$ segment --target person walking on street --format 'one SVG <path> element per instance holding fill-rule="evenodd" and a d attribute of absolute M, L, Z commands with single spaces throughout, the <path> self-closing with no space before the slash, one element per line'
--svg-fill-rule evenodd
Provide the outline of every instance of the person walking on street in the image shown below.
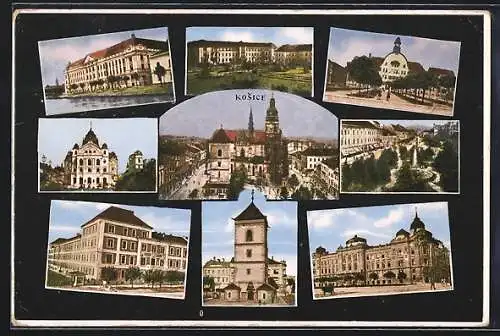
<path fill-rule="evenodd" d="M 390 99 L 390 90 L 387 90 L 386 100 L 389 101 Z"/>

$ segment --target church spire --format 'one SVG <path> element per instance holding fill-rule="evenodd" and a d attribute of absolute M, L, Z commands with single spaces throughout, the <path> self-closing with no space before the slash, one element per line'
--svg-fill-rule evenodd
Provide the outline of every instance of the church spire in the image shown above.
<path fill-rule="evenodd" d="M 248 123 L 248 130 L 250 133 L 250 135 L 253 135 L 254 133 L 254 125 L 253 116 L 252 107 L 250 106 L 249 120 Z"/>

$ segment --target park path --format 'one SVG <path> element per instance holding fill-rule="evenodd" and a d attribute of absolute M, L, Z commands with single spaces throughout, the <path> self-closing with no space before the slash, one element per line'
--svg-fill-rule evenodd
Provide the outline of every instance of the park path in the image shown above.
<path fill-rule="evenodd" d="M 437 104 L 433 104 L 432 106 L 413 104 L 408 102 L 392 93 L 388 102 L 384 94 L 383 93 L 381 99 L 371 98 L 351 97 L 347 94 L 357 92 L 357 90 L 337 90 L 335 91 L 326 91 L 324 94 L 323 100 L 328 102 L 341 103 L 365 106 L 377 108 L 394 109 L 402 110 L 420 113 L 425 113 L 439 115 L 452 116 L 452 108 L 445 105 Z"/>

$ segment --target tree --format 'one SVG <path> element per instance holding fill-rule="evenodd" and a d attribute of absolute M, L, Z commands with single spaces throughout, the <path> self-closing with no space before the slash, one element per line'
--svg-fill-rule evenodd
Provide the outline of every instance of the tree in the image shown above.
<path fill-rule="evenodd" d="M 114 281 L 117 279 L 118 275 L 117 269 L 113 267 L 105 267 L 101 269 L 101 279 L 104 280 L 109 283 L 109 282 Z"/>
<path fill-rule="evenodd" d="M 434 168 L 439 172 L 441 176 L 440 183 L 443 189 L 448 192 L 458 191 L 458 155 L 456 151 L 455 151 L 451 142 L 445 141 L 443 144 L 442 149 L 437 155 L 434 162 Z"/>
<path fill-rule="evenodd" d="M 291 198 L 298 200 L 310 200 L 313 198 L 313 194 L 307 187 L 301 186 L 293 193 L 292 192 Z"/>
<path fill-rule="evenodd" d="M 112 75 L 110 75 L 106 78 L 107 84 L 108 82 L 109 88 L 110 86 L 113 91 L 115 87 L 115 84 L 117 81 L 118 80 L 116 76 Z"/>
<path fill-rule="evenodd" d="M 142 275 L 144 282 L 149 283 L 150 283 L 152 288 L 153 288 L 154 284 L 156 281 L 156 275 L 154 270 L 150 269 L 147 269 Z"/>
<path fill-rule="evenodd" d="M 174 283 L 184 281 L 185 277 L 185 273 L 184 272 L 176 271 L 167 271 L 165 272 L 164 273 L 164 277 L 165 282 L 170 283 Z"/>
<path fill-rule="evenodd" d="M 407 275 L 404 271 L 400 270 L 397 275 L 397 278 L 401 284 L 407 277 Z"/>
<path fill-rule="evenodd" d="M 157 76 L 158 80 L 162 85 L 163 83 L 163 77 L 164 77 L 166 73 L 166 70 L 158 61 L 154 70 L 154 74 Z"/>
<path fill-rule="evenodd" d="M 289 278 L 287 279 L 287 283 L 290 287 L 291 285 L 292 292 L 295 292 L 295 279 L 293 278 Z"/>
<path fill-rule="evenodd" d="M 139 75 L 137 72 L 135 72 L 131 74 L 131 78 L 134 82 L 136 86 L 138 85 Z"/>
<path fill-rule="evenodd" d="M 199 189 L 193 189 L 190 193 L 188 197 L 191 199 L 195 199 L 198 198 L 199 191 L 197 190 Z"/>
<path fill-rule="evenodd" d="M 284 185 L 280 190 L 280 197 L 283 199 L 287 199 L 288 197 L 288 191 L 286 187 Z"/>
<path fill-rule="evenodd" d="M 140 191 L 154 191 L 156 188 L 156 159 L 150 159 L 148 160 L 144 160 L 144 166 L 142 170 L 135 170 L 131 171 L 127 170 L 118 180 L 115 186 L 115 190 Z"/>
<path fill-rule="evenodd" d="M 208 276 L 204 276 L 203 279 L 203 288 L 206 289 L 211 292 L 215 291 L 215 281 L 213 277 Z"/>
<path fill-rule="evenodd" d="M 299 181 L 296 175 L 294 174 L 292 174 L 288 179 L 287 183 L 290 188 L 290 189 L 294 190 L 299 184 Z"/>
<path fill-rule="evenodd" d="M 397 174 L 397 179 L 392 191 L 432 191 L 428 185 L 426 181 L 424 181 L 420 175 L 414 170 L 412 170 L 409 162 L 404 162 L 402 166 Z"/>
<path fill-rule="evenodd" d="M 365 85 L 368 92 L 369 86 L 379 86 L 382 84 L 382 80 L 379 74 L 379 68 L 372 58 L 365 56 L 355 57 L 351 62 L 348 69 L 350 77 L 355 81 L 360 84 Z"/>
<path fill-rule="evenodd" d="M 374 272 L 373 272 L 369 274 L 369 278 L 373 281 L 376 281 L 378 278 L 378 274 Z"/>
<path fill-rule="evenodd" d="M 85 83 L 80 83 L 79 85 L 83 93 L 85 87 Z"/>
<path fill-rule="evenodd" d="M 394 272 L 390 271 L 386 272 L 385 272 L 383 276 L 384 276 L 384 278 L 391 280 L 395 278 L 396 276 L 396 274 Z"/>
<path fill-rule="evenodd" d="M 247 174 L 246 169 L 242 166 L 233 171 L 233 172 L 230 178 L 229 185 L 228 196 L 227 194 L 228 199 L 238 199 L 238 197 L 241 191 L 242 191 L 247 180 Z"/>
<path fill-rule="evenodd" d="M 129 267 L 125 272 L 125 280 L 130 282 L 133 289 L 133 282 L 138 279 L 142 276 L 142 273 L 139 267 Z"/>

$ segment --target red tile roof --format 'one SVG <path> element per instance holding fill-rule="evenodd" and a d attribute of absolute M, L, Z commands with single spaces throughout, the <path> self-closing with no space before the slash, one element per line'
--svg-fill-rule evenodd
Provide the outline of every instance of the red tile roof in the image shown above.
<path fill-rule="evenodd" d="M 84 57 L 67 65 L 70 67 L 81 65 L 88 56 L 96 60 L 102 58 L 108 57 L 126 50 L 129 46 L 134 45 L 141 44 L 150 49 L 167 50 L 169 49 L 168 43 L 164 41 L 153 40 L 147 39 L 137 38 L 133 37 L 104 49 L 99 50 L 88 54 Z"/>
<path fill-rule="evenodd" d="M 128 224 L 149 229 L 154 229 L 136 216 L 135 216 L 133 211 L 120 208 L 114 206 L 110 206 L 110 207 L 100 213 L 90 220 L 80 226 L 82 227 L 89 223 L 94 221 L 97 219 L 107 219 L 119 222 L 127 223 Z"/>
<path fill-rule="evenodd" d="M 247 131 L 245 130 L 227 130 L 220 128 L 214 132 L 210 141 L 216 143 L 226 143 L 233 142 L 233 143 L 237 141 L 239 136 L 246 135 Z M 249 142 L 254 143 L 264 143 L 266 139 L 265 131 L 261 130 L 255 130 L 254 132 L 253 139 Z"/>

